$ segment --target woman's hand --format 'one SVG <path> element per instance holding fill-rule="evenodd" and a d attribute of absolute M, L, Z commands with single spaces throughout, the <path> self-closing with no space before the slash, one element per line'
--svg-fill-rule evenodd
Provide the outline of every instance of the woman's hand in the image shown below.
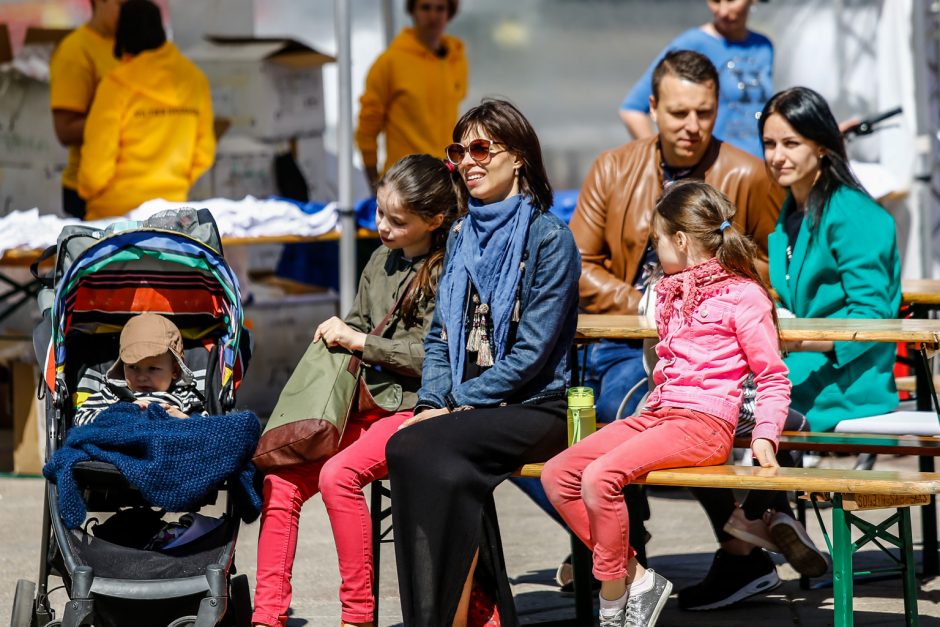
<path fill-rule="evenodd" d="M 770 440 L 763 438 L 759 438 L 752 441 L 751 448 L 753 455 L 762 468 L 775 468 L 779 467 L 775 453 L 775 448 L 773 444 Z"/>
<path fill-rule="evenodd" d="M 410 426 L 431 418 L 449 413 L 451 412 L 446 408 L 440 408 L 438 409 L 427 409 L 420 412 L 402 423 L 398 428 L 399 430 Z"/>
<path fill-rule="evenodd" d="M 318 326 L 315 332 L 314 339 L 315 342 L 323 339 L 326 344 L 331 347 L 340 346 L 352 351 L 363 351 L 367 333 L 365 334 L 352 328 L 341 319 L 334 316 L 325 321 Z"/>

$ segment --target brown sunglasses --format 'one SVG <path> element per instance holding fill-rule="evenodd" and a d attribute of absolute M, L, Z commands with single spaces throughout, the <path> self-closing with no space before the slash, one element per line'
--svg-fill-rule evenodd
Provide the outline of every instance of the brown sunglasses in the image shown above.
<path fill-rule="evenodd" d="M 500 145 L 506 145 L 499 142 L 493 141 L 488 139 L 480 138 L 469 142 L 466 146 L 460 143 L 452 143 L 445 148 L 445 153 L 449 162 L 455 165 L 459 165 L 463 160 L 467 152 L 473 160 L 477 162 L 484 162 L 493 155 L 503 151 L 490 151 L 491 146 Z"/>

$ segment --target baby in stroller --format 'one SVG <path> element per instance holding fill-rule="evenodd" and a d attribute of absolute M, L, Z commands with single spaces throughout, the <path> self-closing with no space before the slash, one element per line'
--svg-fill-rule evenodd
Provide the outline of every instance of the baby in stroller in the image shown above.
<path fill-rule="evenodd" d="M 72 423 L 77 426 L 89 424 L 106 408 L 120 401 L 132 402 L 144 411 L 151 402 L 162 406 L 171 417 L 188 418 L 193 412 L 204 412 L 205 401 L 196 389 L 194 378 L 183 357 L 183 342 L 179 329 L 168 319 L 158 314 L 144 313 L 133 317 L 125 325 L 120 336 L 119 358 L 109 370 L 105 384 L 100 391 L 88 397 L 76 413 Z"/>

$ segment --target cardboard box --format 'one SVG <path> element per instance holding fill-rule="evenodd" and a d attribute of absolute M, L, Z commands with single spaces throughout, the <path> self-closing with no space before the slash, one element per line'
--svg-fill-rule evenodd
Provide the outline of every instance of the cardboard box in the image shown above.
<path fill-rule="evenodd" d="M 44 405 L 37 397 L 38 369 L 35 364 L 23 362 L 13 362 L 11 366 L 13 395 L 13 473 L 36 475 L 41 474 L 45 438 L 39 426 L 45 422 Z"/>
<path fill-rule="evenodd" d="M 61 191 L 59 180 L 68 158 L 67 149 L 60 144 L 55 134 L 49 104 L 48 63 L 55 46 L 69 31 L 62 29 L 47 29 L 31 28 L 27 30 L 22 50 L 13 62 L 0 67 L 0 134 L 0 215 L 5 215 L 14 210 L 22 210 L 38 207 L 41 213 L 59 213 L 61 206 Z M 10 56 L 9 42 L 3 42 L 6 28 L 0 29 L 0 59 Z"/>
<path fill-rule="evenodd" d="M 263 143 L 248 137 L 227 134 L 218 141 L 214 165 L 197 182 L 190 191 L 189 198 L 193 200 L 202 200 L 210 198 L 224 198 L 239 200 L 250 194 L 258 199 L 277 193 L 274 175 L 274 158 L 278 147 Z"/>
<path fill-rule="evenodd" d="M 231 120 L 233 132 L 267 140 L 287 139 L 298 135 L 322 132 L 326 126 L 323 102 L 322 65 L 336 60 L 332 57 L 319 52 L 293 39 L 207 36 L 207 40 L 186 51 L 186 55 L 205 72 L 211 85 L 214 115 Z"/>
<path fill-rule="evenodd" d="M 64 163 L 37 163 L 30 165 L 7 165 L 0 163 L 0 216 L 5 216 L 14 211 L 22 211 L 38 207 L 40 214 L 61 214 L 62 199 L 61 174 L 64 168 Z"/>
<path fill-rule="evenodd" d="M 310 201 L 330 202 L 338 198 L 338 191 L 336 183 L 335 166 L 336 157 L 327 153 L 322 134 L 310 135 L 296 139 L 296 161 L 306 180 Z M 331 168 L 334 174 L 330 176 Z"/>

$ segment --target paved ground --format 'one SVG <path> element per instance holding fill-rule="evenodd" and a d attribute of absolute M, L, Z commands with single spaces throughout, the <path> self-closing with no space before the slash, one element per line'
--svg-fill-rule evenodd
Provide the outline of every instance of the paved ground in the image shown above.
<path fill-rule="evenodd" d="M 568 537 L 511 485 L 500 486 L 496 494 L 506 555 L 519 611 L 525 624 L 573 616 L 572 601 L 557 594 L 553 579 L 555 568 L 568 551 Z M 651 565 L 672 580 L 677 588 L 693 583 L 705 573 L 715 547 L 703 511 L 684 491 L 654 491 L 651 500 L 653 517 L 649 524 Z M 679 611 L 673 596 L 660 619 L 659 625 L 751 625 L 760 620 L 761 627 L 832 625 L 833 605 L 831 588 L 800 590 L 795 572 L 783 564 L 779 570 L 784 585 L 765 597 L 747 601 L 736 608 L 720 612 L 692 613 Z M 38 571 L 42 481 L 38 479 L 0 477 L 0 625 L 9 614 L 17 578 L 35 579 Z M 296 587 L 290 627 L 336 625 L 339 619 L 338 576 L 330 532 L 321 502 L 317 498 L 307 505 L 300 530 L 299 555 L 294 578 Z M 856 584 L 855 622 L 860 626 L 903 625 L 903 605 L 900 580 Z M 380 626 L 401 624 L 392 546 L 384 545 L 381 557 Z M 919 597 L 920 625 L 940 625 L 940 583 L 936 580 L 923 581 Z M 254 581 L 254 563 L 258 524 L 242 526 L 237 553 L 237 567 Z M 879 468 L 915 468 L 913 458 L 879 460 Z M 859 554 L 857 563 L 878 565 L 882 560 L 874 551 L 866 550 Z M 54 604 L 59 609 L 67 601 L 63 590 L 53 594 Z M 915 542 L 920 540 L 919 509 L 915 514 Z M 817 524 L 811 520 L 810 533 L 822 544 Z M 826 460 L 831 465 L 848 465 L 849 459 Z"/>

